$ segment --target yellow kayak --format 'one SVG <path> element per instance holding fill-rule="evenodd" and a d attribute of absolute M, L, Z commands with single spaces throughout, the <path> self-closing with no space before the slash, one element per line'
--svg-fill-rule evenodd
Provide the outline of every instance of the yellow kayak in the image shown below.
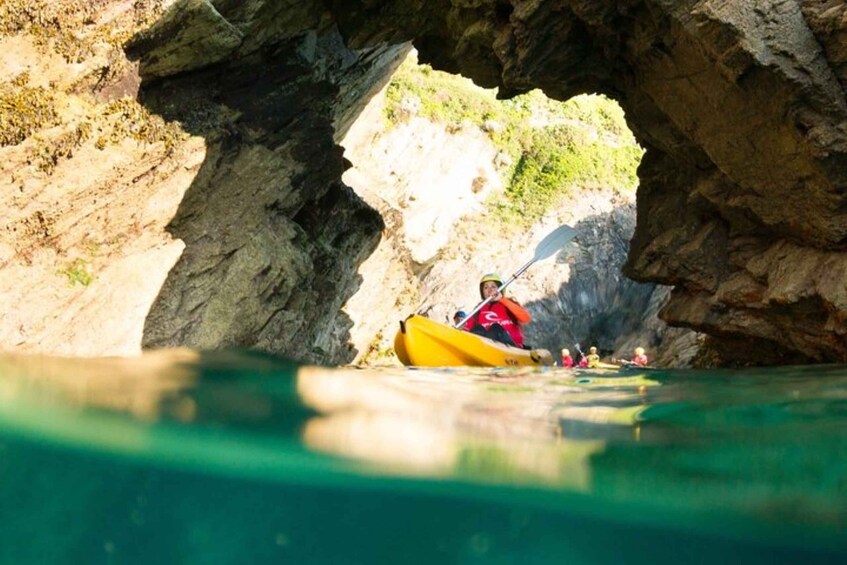
<path fill-rule="evenodd" d="M 452 366 L 481 366 L 485 367 L 526 366 L 551 366 L 553 361 L 551 353 L 543 349 L 528 350 L 506 345 L 478 335 L 446 325 L 418 315 L 413 315 L 400 323 L 400 329 L 395 337 L 394 346 L 395 352 L 402 363 L 406 365 L 437 367 Z"/>
<path fill-rule="evenodd" d="M 617 370 L 623 367 L 620 365 L 604 362 L 599 362 L 594 366 L 580 367 L 578 368 L 599 369 L 612 369 Z"/>

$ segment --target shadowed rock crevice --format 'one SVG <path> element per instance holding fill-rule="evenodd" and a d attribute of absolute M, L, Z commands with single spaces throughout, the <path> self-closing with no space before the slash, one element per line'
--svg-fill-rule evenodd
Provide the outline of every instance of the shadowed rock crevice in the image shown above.
<path fill-rule="evenodd" d="M 573 243 L 559 254 L 557 262 L 569 264 L 567 280 L 552 296 L 524 304 L 533 315 L 533 322 L 527 326 L 527 343 L 556 352 L 565 347 L 576 354 L 575 343 L 585 351 L 591 346 L 597 346 L 602 357 L 609 358 L 630 358 L 635 347 L 645 347 L 653 363 L 676 366 L 690 364 L 702 345 L 693 332 L 668 327 L 657 320 L 656 312 L 667 303 L 670 288 L 650 283 L 640 283 L 623 276 L 621 270 L 626 260 L 630 239 L 635 228 L 634 205 L 623 205 L 605 213 L 590 216 L 573 225 L 578 233 Z"/>
<path fill-rule="evenodd" d="M 365 93 L 349 96 L 350 85 L 372 89 L 379 86 L 402 48 L 362 51 L 362 55 L 346 50 L 343 56 L 356 62 L 335 74 L 314 68 L 319 44 L 332 46 L 322 61 L 342 58 L 340 40 L 319 38 L 314 31 L 263 47 L 242 57 L 163 77 L 156 71 L 145 79 L 140 98 L 147 107 L 169 120 L 177 120 L 192 133 L 206 137 L 206 159 L 167 229 L 187 245 L 170 274 L 145 321 L 144 347 L 189 346 L 210 349 L 230 346 L 259 348 L 314 362 L 343 364 L 357 354 L 347 346 L 351 321 L 340 308 L 358 287 L 357 266 L 374 250 L 384 225 L 380 217 L 339 180 L 346 167 L 341 148 L 334 143 L 335 117 L 346 120 L 342 96 L 354 105 Z M 157 32 L 172 33 L 174 26 L 165 26 Z M 151 68 L 142 54 L 142 69 Z M 143 53 L 144 41 L 133 43 Z M 148 35 L 156 38 L 156 27 Z M 331 28 L 322 33 L 333 35 Z"/>

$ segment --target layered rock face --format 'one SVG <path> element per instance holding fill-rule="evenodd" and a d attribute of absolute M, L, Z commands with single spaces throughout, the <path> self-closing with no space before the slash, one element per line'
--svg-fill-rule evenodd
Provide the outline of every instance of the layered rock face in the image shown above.
<path fill-rule="evenodd" d="M 638 220 L 625 273 L 632 278 L 675 286 L 670 301 L 661 314 L 666 321 L 711 334 L 718 362 L 847 361 L 847 254 L 847 222 L 844 190 L 847 183 L 847 106 L 844 96 L 846 12 L 841 2 L 756 0 L 748 2 L 635 0 L 625 1 L 566 1 L 386 2 L 335 3 L 335 14 L 353 47 L 412 38 L 422 60 L 444 70 L 463 73 L 484 86 L 499 86 L 505 95 L 537 87 L 559 100 L 581 92 L 599 91 L 617 99 L 625 109 L 631 127 L 647 151 L 639 172 Z"/>
<path fill-rule="evenodd" d="M 348 50 L 332 26 L 322 21 L 315 4 L 299 3 L 295 6 L 219 2 L 216 9 L 204 1 L 176 4 L 157 24 L 131 41 L 128 54 L 139 59 L 144 84 L 140 98 L 149 109 L 205 138 L 208 147 L 205 161 L 167 230 L 187 247 L 169 275 L 145 322 L 144 347 L 188 345 L 207 349 L 225 346 L 254 347 L 313 362 L 336 363 L 353 360 L 347 333 L 353 323 L 340 309 L 358 287 L 357 267 L 375 248 L 384 225 L 381 217 L 340 181 L 345 165 L 334 135 L 344 130 L 363 104 L 384 83 L 406 46 Z"/>
<path fill-rule="evenodd" d="M 361 106 L 385 83 L 409 45 L 348 50 L 319 2 L 235 2 L 120 0 L 83 3 L 72 1 L 13 0 L 0 4 L 0 68 L 4 77 L 0 84 L 0 196 L 5 204 L 0 214 L 0 350 L 89 356 L 133 354 L 145 347 L 254 347 L 317 363 L 344 363 L 355 356 L 347 339 L 352 321 L 340 308 L 359 286 L 357 267 L 375 248 L 385 223 L 340 180 L 347 165 L 335 140 L 358 114 Z"/>

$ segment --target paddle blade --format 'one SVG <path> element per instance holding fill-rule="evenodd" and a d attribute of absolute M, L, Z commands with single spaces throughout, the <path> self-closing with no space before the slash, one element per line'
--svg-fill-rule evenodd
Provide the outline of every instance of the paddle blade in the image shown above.
<path fill-rule="evenodd" d="M 575 229 L 567 225 L 562 225 L 546 236 L 538 245 L 535 250 L 534 261 L 542 260 L 555 254 L 574 238 L 577 233 Z"/>

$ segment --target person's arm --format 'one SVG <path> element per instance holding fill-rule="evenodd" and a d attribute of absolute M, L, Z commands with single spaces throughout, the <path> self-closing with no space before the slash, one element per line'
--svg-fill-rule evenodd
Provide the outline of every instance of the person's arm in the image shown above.
<path fill-rule="evenodd" d="M 520 324 L 528 324 L 532 319 L 528 311 L 517 303 L 506 297 L 501 297 L 500 301 L 512 314 Z"/>

